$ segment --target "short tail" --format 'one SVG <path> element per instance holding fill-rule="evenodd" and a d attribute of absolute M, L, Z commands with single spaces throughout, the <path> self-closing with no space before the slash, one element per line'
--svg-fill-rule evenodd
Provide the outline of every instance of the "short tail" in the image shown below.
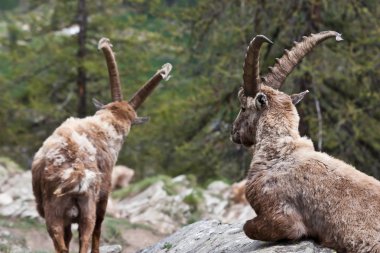
<path fill-rule="evenodd" d="M 98 184 L 98 178 L 97 173 L 89 169 L 81 169 L 69 168 L 64 170 L 60 177 L 60 183 L 54 192 L 54 194 L 58 197 L 62 196 L 69 193 L 81 193 L 85 192 L 90 188 Z"/>

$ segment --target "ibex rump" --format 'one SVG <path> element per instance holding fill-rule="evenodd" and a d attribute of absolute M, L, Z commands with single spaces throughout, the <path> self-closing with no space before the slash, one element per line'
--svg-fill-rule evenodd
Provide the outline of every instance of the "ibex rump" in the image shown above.
<path fill-rule="evenodd" d="M 249 238 L 263 241 L 297 240 L 304 238 L 312 238 L 324 246 L 332 248 L 339 252 L 362 253 L 380 253 L 380 182 L 349 165 L 324 153 L 315 151 L 312 142 L 298 133 L 299 117 L 295 106 L 308 91 L 290 96 L 278 90 L 292 70 L 308 52 L 319 43 L 330 37 L 342 40 L 340 34 L 331 31 L 306 36 L 281 58 L 276 60 L 277 62 L 270 72 L 261 78 L 259 74 L 259 48 L 265 42 L 270 42 L 265 36 L 259 35 L 252 40 L 248 48 L 244 66 L 243 86 L 238 95 L 242 108 L 233 125 L 231 136 L 233 141 L 253 148 L 253 157 L 247 178 L 246 191 L 247 199 L 257 214 L 255 218 L 246 222 L 243 230 Z"/>

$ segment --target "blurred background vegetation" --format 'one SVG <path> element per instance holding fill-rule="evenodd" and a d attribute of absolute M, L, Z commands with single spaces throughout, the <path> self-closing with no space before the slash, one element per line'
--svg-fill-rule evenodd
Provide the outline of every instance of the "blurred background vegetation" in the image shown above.
<path fill-rule="evenodd" d="M 229 140 L 230 127 L 239 109 L 236 95 L 242 80 L 242 66 L 246 48 L 253 36 L 263 34 L 273 40 L 274 44 L 263 48 L 261 56 L 262 72 L 274 63 L 274 58 L 282 55 L 284 48 L 290 48 L 294 39 L 324 30 L 335 30 L 343 34 L 344 42 L 327 41 L 313 51 L 288 78 L 283 90 L 290 93 L 308 89 L 312 91 L 298 107 L 301 117 L 300 132 L 314 140 L 315 147 L 354 165 L 361 170 L 380 178 L 380 5 L 378 1 L 312 0 L 283 1 L 247 0 L 91 0 L 0 0 L 0 155 L 10 157 L 28 169 L 34 154 L 56 127 L 68 117 L 92 115 L 96 110 L 90 101 L 93 97 L 105 102 L 110 102 L 106 64 L 102 54 L 97 49 L 97 42 L 103 36 L 111 39 L 116 53 L 121 75 L 124 96 L 128 98 L 166 62 L 173 63 L 172 78 L 157 89 L 138 112 L 140 116 L 151 116 L 150 123 L 132 130 L 120 154 L 118 163 L 134 168 L 139 178 L 159 174 L 194 174 L 201 183 L 217 178 L 232 181 L 244 178 L 252 154 Z"/>

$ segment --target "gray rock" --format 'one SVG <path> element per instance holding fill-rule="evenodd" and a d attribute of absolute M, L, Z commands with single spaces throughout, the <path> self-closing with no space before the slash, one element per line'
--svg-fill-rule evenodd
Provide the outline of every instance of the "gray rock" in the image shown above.
<path fill-rule="evenodd" d="M 230 197 L 232 190 L 231 186 L 221 181 L 212 182 L 206 189 L 193 189 L 190 182 L 185 175 L 181 175 L 171 180 L 171 184 L 175 187 L 176 195 L 170 194 L 166 191 L 165 181 L 158 181 L 136 195 L 117 202 L 110 200 L 109 203 L 108 213 L 117 218 L 126 218 L 132 223 L 143 224 L 155 229 L 159 234 L 170 234 L 176 231 L 181 227 L 189 223 L 190 219 L 194 218 L 190 213 L 196 210 L 195 216 L 204 219 L 218 219 L 225 223 L 236 222 L 242 222 L 253 218 L 255 214 L 252 208 L 246 203 L 235 203 Z M 185 200 L 192 195 L 200 194 L 202 201 L 191 203 Z"/>
<path fill-rule="evenodd" d="M 122 251 L 122 247 L 119 245 L 105 245 L 107 246 L 102 246 L 99 248 L 100 252 L 101 253 L 121 253 Z"/>
<path fill-rule="evenodd" d="M 164 188 L 164 181 L 158 181 L 134 197 L 123 200 L 114 204 L 118 212 L 118 217 L 127 219 L 132 223 L 143 224 L 153 228 L 159 233 L 164 234 L 171 234 L 184 224 L 186 224 L 189 216 L 190 216 L 190 207 L 185 203 L 183 201 L 184 196 L 180 194 L 176 195 L 168 195 Z"/>
<path fill-rule="evenodd" d="M 223 253 L 246 253 L 250 252 L 265 253 L 331 253 L 336 251 L 318 246 L 310 241 L 302 241 L 298 243 L 288 244 L 275 244 L 251 240 L 247 238 L 242 230 L 243 223 L 229 224 L 224 224 L 216 220 L 208 220 L 204 221 L 200 221 L 184 227 L 172 235 L 152 246 L 143 250 L 137 252 L 140 253 Z"/>
<path fill-rule="evenodd" d="M 18 172 L 7 178 L 3 184 L 0 184 L 0 215 L 5 216 L 20 217 L 37 218 L 38 214 L 35 207 L 35 203 L 32 188 L 32 179 L 31 171 L 26 171 L 24 172 Z"/>

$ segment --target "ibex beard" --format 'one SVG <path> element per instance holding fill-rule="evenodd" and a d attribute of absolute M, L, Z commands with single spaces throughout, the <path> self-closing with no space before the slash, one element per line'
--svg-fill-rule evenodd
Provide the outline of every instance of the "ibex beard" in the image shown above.
<path fill-rule="evenodd" d="M 128 135 L 132 125 L 143 123 L 147 119 L 138 117 L 136 113 L 137 109 L 162 79 L 167 79 L 171 68 L 171 64 L 166 64 L 144 85 L 135 94 L 129 102 L 123 100 L 116 61 L 108 39 L 102 38 L 99 43 L 99 49 L 102 49 L 107 60 L 113 102 L 104 105 L 97 101 L 94 102 L 99 110 L 92 116 L 81 119 L 75 118 L 69 118 L 57 128 L 51 136 L 47 138 L 35 156 L 32 165 L 32 177 L 33 191 L 36 199 L 37 209 L 40 215 L 45 218 L 48 232 L 53 241 L 56 252 L 65 253 L 69 251 L 69 245 L 72 237 L 71 224 L 78 223 L 80 253 L 87 253 L 91 243 L 91 253 L 99 253 L 101 227 L 105 214 L 109 195 L 111 188 L 111 174 L 126 135 Z"/>
<path fill-rule="evenodd" d="M 343 252 L 357 253 L 380 252 L 380 182 L 349 165 L 324 153 L 315 151 L 313 144 L 308 138 L 299 136 L 299 117 L 295 105 L 306 95 L 307 91 L 290 96 L 278 90 L 287 76 L 295 66 L 313 47 L 327 38 L 334 37 L 339 41 L 341 37 L 338 33 L 330 31 L 304 37 L 302 42 L 298 43 L 280 59 L 267 75 L 260 77 L 258 73 L 258 53 L 262 42 L 271 42 L 264 36 L 258 36 L 253 39 L 248 49 L 244 67 L 244 84 L 238 95 L 241 109 L 232 127 L 231 138 L 233 142 L 253 148 L 253 157 L 247 177 L 246 198 L 258 216 L 244 223 L 244 232 L 251 239 L 267 241 L 298 240 L 305 238 L 313 239 L 322 245 Z"/>

